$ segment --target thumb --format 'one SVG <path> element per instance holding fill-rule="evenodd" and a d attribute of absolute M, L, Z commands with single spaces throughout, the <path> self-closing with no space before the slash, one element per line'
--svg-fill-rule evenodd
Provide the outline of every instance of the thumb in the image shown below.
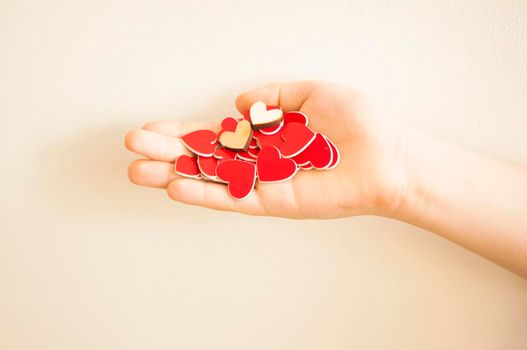
<path fill-rule="evenodd" d="M 317 87 L 323 84 L 321 81 L 298 81 L 296 82 L 287 82 L 275 83 L 240 94 L 236 99 L 236 106 L 240 113 L 244 114 L 249 111 L 250 108 L 253 103 L 258 101 L 262 101 L 269 105 L 280 106 L 285 112 L 293 110 L 299 110 L 304 102 L 307 100 L 311 92 Z"/>

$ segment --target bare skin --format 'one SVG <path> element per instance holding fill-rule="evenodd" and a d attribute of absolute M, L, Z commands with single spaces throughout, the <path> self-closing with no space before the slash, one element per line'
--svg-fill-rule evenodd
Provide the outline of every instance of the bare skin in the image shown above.
<path fill-rule="evenodd" d="M 216 125 L 168 121 L 152 122 L 127 134 L 125 140 L 126 148 L 147 158 L 134 161 L 129 168 L 129 178 L 135 184 L 166 189 L 170 199 L 189 204 L 253 215 L 275 216 L 299 219 L 327 219 L 369 214 L 394 218 L 432 231 L 527 277 L 527 170 L 471 153 L 377 114 L 368 98 L 359 92 L 336 84 L 314 81 L 273 84 L 242 94 L 236 100 L 236 106 L 241 113 L 246 112 L 254 101 L 263 101 L 270 105 L 280 105 L 284 111 L 299 110 L 308 115 L 310 127 L 328 136 L 337 146 L 341 154 L 341 162 L 336 169 L 329 171 L 301 171 L 290 181 L 274 184 L 258 184 L 249 198 L 239 201 L 231 198 L 222 184 L 183 178 L 173 172 L 173 163 L 179 155 L 187 152 L 178 138 L 188 132 L 201 128 L 219 130 L 219 120 Z"/>

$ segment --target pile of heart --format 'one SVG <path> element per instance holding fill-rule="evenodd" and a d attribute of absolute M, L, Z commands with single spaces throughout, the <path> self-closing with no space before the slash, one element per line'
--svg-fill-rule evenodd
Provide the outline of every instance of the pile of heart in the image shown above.
<path fill-rule="evenodd" d="M 300 170 L 325 170 L 334 169 L 339 163 L 340 155 L 334 143 L 324 135 L 308 127 L 308 118 L 304 113 L 297 111 L 283 112 L 279 106 L 268 106 L 263 102 L 256 102 L 242 118 L 237 119 L 230 117 L 223 119 L 219 133 L 209 130 L 196 130 L 181 137 L 181 142 L 192 152 L 192 156 L 180 155 L 175 162 L 175 172 L 184 177 L 214 181 L 227 184 L 227 191 L 233 199 L 247 198 L 253 189 L 257 180 L 262 183 L 275 183 L 289 180 Z"/>

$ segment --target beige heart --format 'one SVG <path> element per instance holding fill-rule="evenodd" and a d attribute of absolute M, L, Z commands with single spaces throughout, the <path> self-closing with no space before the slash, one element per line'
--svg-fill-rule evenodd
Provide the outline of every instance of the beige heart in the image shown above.
<path fill-rule="evenodd" d="M 253 133 L 250 122 L 246 120 L 241 120 L 238 124 L 234 132 L 230 131 L 225 131 L 219 136 L 219 141 L 223 147 L 233 150 L 242 150 L 246 151 L 250 143 Z"/>
<path fill-rule="evenodd" d="M 250 117 L 252 125 L 255 129 L 259 129 L 273 126 L 279 124 L 283 118 L 283 113 L 280 108 L 276 109 L 267 110 L 266 103 L 259 101 L 253 104 L 250 109 Z"/>

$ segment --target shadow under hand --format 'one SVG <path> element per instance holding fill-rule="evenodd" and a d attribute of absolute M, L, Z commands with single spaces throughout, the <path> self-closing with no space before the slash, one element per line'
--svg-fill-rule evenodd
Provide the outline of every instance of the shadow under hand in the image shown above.
<path fill-rule="evenodd" d="M 163 222 L 172 224 L 177 216 L 178 224 L 194 224 L 201 221 L 222 221 L 232 219 L 224 213 L 185 205 L 171 201 L 164 190 L 147 188 L 134 185 L 128 180 L 127 171 L 130 162 L 141 157 L 130 152 L 124 147 L 124 136 L 130 130 L 139 127 L 150 119 L 155 120 L 171 119 L 163 109 L 152 112 L 158 116 L 138 121 L 139 117 L 124 116 L 110 116 L 103 122 L 99 121 L 95 126 L 84 126 L 51 141 L 40 150 L 38 160 L 39 176 L 36 180 L 38 188 L 36 193 L 44 204 L 53 210 L 53 215 L 59 214 L 66 218 L 84 220 L 109 220 L 116 218 L 136 221 Z M 178 114 L 188 116 L 187 120 L 220 122 L 223 117 L 238 114 L 231 102 L 235 87 L 230 91 L 211 91 L 209 96 L 203 97 L 210 103 L 184 108 L 182 106 L 164 107 L 168 110 L 177 110 Z"/>
<path fill-rule="evenodd" d="M 86 219 L 100 219 L 113 217 L 130 218 L 141 216 L 155 217 L 182 216 L 188 215 L 191 207 L 180 205 L 176 208 L 169 200 L 164 190 L 154 190 L 133 185 L 129 181 L 127 175 L 128 164 L 134 159 L 139 158 L 126 150 L 123 144 L 123 140 L 125 133 L 134 127 L 129 125 L 113 125 L 103 128 L 85 128 L 53 143 L 42 149 L 39 158 L 40 175 L 38 179 L 39 195 L 44 196 L 43 200 L 46 204 L 69 218 Z"/>

